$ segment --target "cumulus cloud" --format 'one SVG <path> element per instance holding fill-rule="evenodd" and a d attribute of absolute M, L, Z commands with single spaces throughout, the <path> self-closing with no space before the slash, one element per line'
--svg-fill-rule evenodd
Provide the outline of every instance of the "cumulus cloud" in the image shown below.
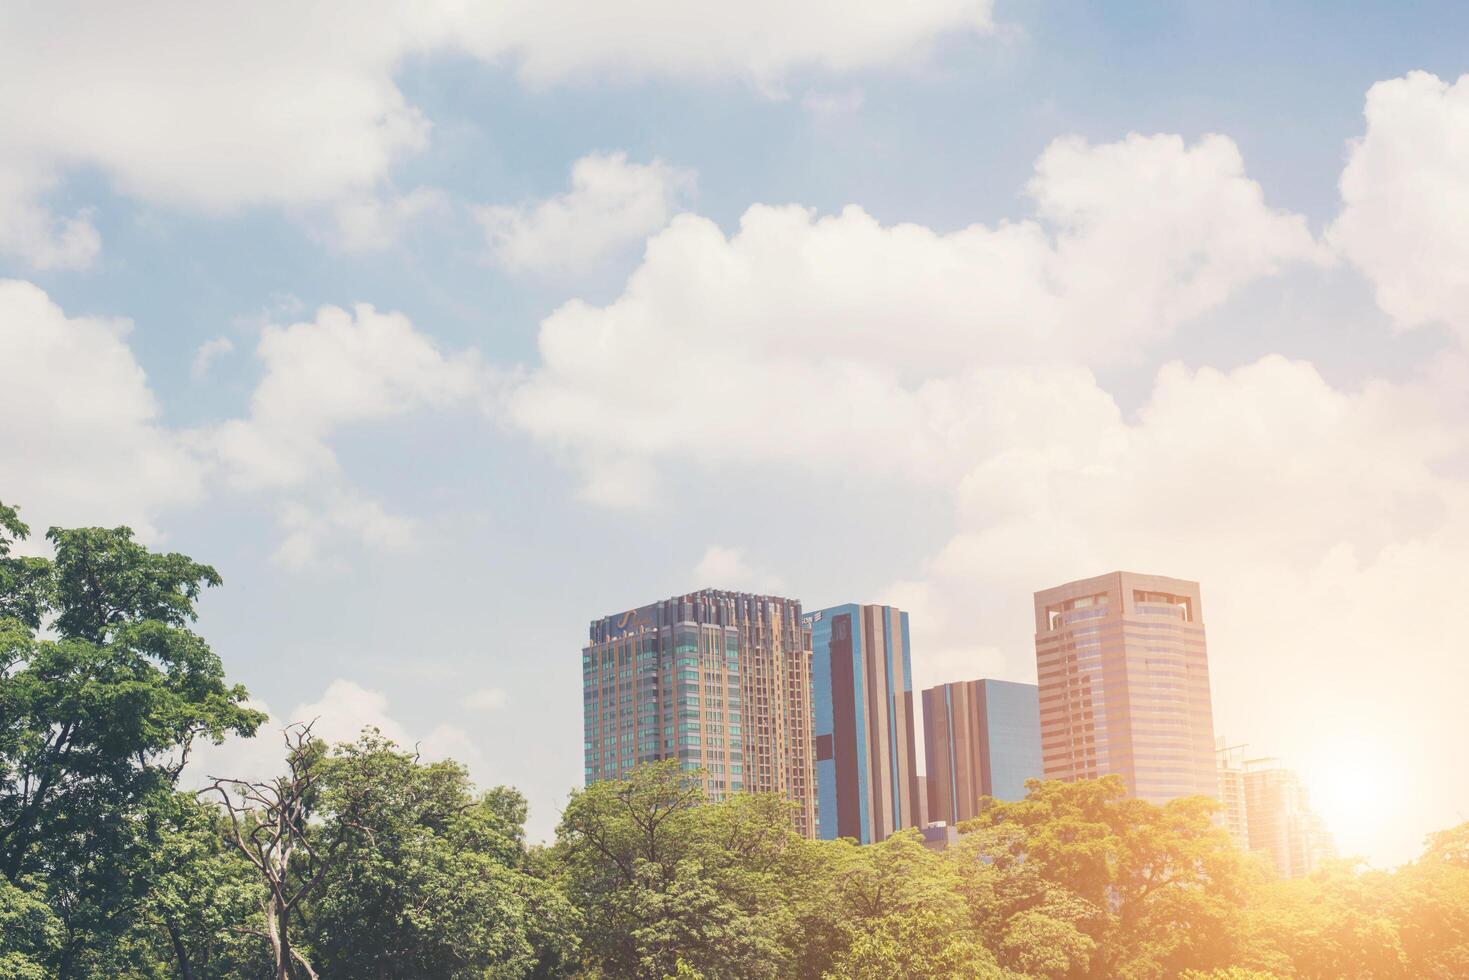
<path fill-rule="evenodd" d="M 1331 243 L 1361 269 L 1375 287 L 1377 302 L 1402 329 L 1438 322 L 1450 326 L 1469 344 L 1469 225 L 1463 218 L 1469 206 L 1469 74 L 1452 84 L 1420 71 L 1372 85 L 1365 102 L 1366 133 L 1354 143 L 1340 182 L 1343 209 L 1328 233 Z"/>
<path fill-rule="evenodd" d="M 482 207 L 475 212 L 483 228 L 492 260 L 512 271 L 564 276 L 585 271 L 621 247 L 640 241 L 665 226 L 681 199 L 693 188 L 693 174 L 655 160 L 648 164 L 629 163 L 624 153 L 590 154 L 573 163 L 570 190 L 532 205 Z"/>
<path fill-rule="evenodd" d="M 168 508 L 197 502 L 204 493 L 205 466 L 162 421 L 159 403 L 127 341 L 130 320 L 67 315 L 43 290 L 27 282 L 0 279 L 0 361 L 5 365 L 0 399 L 0 485 L 7 503 L 22 505 L 32 526 L 79 524 L 129 524 L 146 537 L 155 537 L 157 517 Z"/>
<path fill-rule="evenodd" d="M 475 351 L 446 355 L 402 313 L 380 311 L 361 303 L 349 311 L 332 305 L 320 308 L 314 320 L 264 327 L 255 351 L 266 372 L 253 392 L 248 417 L 225 422 L 207 434 L 206 444 L 228 468 L 235 485 L 247 488 L 283 488 L 301 485 L 310 478 L 337 473 L 337 464 L 328 439 L 343 426 L 400 416 L 423 407 L 443 408 L 487 397 L 490 376 Z"/>
<path fill-rule="evenodd" d="M 116 5 L 83 5 L 65 1 L 24 6 L 8 12 L 0 48 L 8 79 L 0 94 L 0 247 L 41 267 L 86 265 L 97 252 L 100 240 L 86 213 L 54 216 L 45 201 L 58 173 L 93 167 L 124 193 L 163 204 L 218 213 L 255 204 L 326 211 L 354 246 L 373 247 L 411 212 L 421 212 L 422 198 L 388 202 L 379 197 L 395 162 L 427 145 L 431 123 L 397 86 L 394 76 L 405 57 L 464 51 L 486 61 L 509 64 L 523 78 L 539 85 L 596 74 L 746 79 L 770 88 L 795 69 L 838 72 L 915 60 L 941 35 L 990 30 L 990 0 L 816 1 L 794 8 L 767 0 L 731 6 L 712 18 L 705 8 L 669 0 L 638 0 L 613 6 L 584 0 L 483 4 L 365 0 L 346 11 L 334 4 L 272 0 L 247 6 L 170 0 L 139 11 Z"/>
<path fill-rule="evenodd" d="M 498 384 L 473 351 L 445 356 L 402 315 L 360 306 L 351 311 L 325 306 L 312 321 L 263 328 L 256 353 L 266 368 L 246 416 L 190 432 L 167 426 L 146 375 L 126 341 L 132 326 L 128 320 L 68 315 L 38 287 L 22 281 L 0 280 L 0 351 L 7 377 L 0 391 L 0 486 L 7 501 L 22 505 L 33 524 L 129 524 L 146 537 L 156 537 L 159 517 L 169 509 L 196 503 L 217 490 L 261 491 L 278 512 L 283 538 L 273 557 L 283 566 L 300 570 L 328 561 L 342 539 L 389 552 L 412 548 L 418 537 L 417 521 L 389 513 L 381 504 L 354 490 L 339 469 L 329 440 L 341 427 L 402 415 L 419 409 L 465 406 L 478 410 Z M 195 378 L 204 378 L 213 360 L 234 348 L 228 337 L 217 337 L 198 348 L 192 367 Z"/>
<path fill-rule="evenodd" d="M 1229 139 L 1212 135 L 1191 146 L 1174 136 L 1136 137 L 1097 147 L 1069 138 L 1047 148 L 1028 187 L 1040 219 L 970 227 L 946 235 L 912 224 L 884 227 L 857 206 L 824 218 L 798 207 L 753 206 L 729 238 L 707 219 L 685 214 L 649 242 L 644 260 L 617 300 L 604 308 L 571 301 L 542 323 L 539 366 L 509 399 L 514 422 L 580 460 L 591 500 L 636 504 L 651 491 L 645 461 L 674 452 L 709 461 L 778 458 L 806 463 L 823 454 L 930 476 L 951 473 L 956 452 L 1006 423 L 1008 400 L 1048 391 L 1061 412 L 1109 411 L 1109 401 L 1070 379 L 1078 363 L 1139 357 L 1147 344 L 1218 303 L 1242 285 L 1298 262 L 1320 262 L 1323 254 L 1300 216 L 1269 208 Z M 894 448 L 890 453 L 860 451 L 874 443 Z"/>
<path fill-rule="evenodd" d="M 235 491 L 276 493 L 282 540 L 271 556 L 277 564 L 294 571 L 338 565 L 339 542 L 353 542 L 378 551 L 401 552 L 414 547 L 419 535 L 418 521 L 389 512 L 381 503 L 359 493 L 341 471 L 330 441 L 343 428 L 398 417 L 423 409 L 487 408 L 499 383 L 474 350 L 445 354 L 404 315 L 360 304 L 350 310 L 329 306 L 320 309 L 313 320 L 262 327 L 256 353 L 265 370 L 253 393 L 248 414 L 193 434 L 193 441 L 221 467 L 225 483 Z"/>

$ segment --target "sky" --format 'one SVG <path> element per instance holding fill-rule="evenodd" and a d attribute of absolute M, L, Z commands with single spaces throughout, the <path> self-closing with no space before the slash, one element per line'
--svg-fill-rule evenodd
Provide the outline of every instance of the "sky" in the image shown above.
<path fill-rule="evenodd" d="M 86 4 L 9 2 L 0 14 L 0 494 L 35 527 L 127 523 L 148 543 L 213 563 L 226 583 L 202 600 L 199 629 L 277 725 L 317 717 L 328 737 L 349 738 L 364 723 L 529 796 L 531 836 L 546 837 L 581 773 L 579 652 L 591 619 L 702 586 L 780 592 L 814 609 L 849 601 L 895 603 L 910 612 L 919 684 L 987 676 L 1034 682 L 1033 591 L 1121 568 L 1201 581 L 1217 733 L 1301 770 L 1344 851 L 1386 865 L 1412 858 L 1426 833 L 1469 819 L 1466 604 L 1469 513 L 1469 9 L 1465 4 L 806 0 L 802 3 L 360 2 Z M 205 752 L 198 766 L 247 771 L 279 754 L 270 736 Z"/>

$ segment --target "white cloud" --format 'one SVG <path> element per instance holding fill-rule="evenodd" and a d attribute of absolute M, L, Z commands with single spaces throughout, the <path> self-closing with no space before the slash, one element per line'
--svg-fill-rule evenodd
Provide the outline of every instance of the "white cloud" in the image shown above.
<path fill-rule="evenodd" d="M 39 288 L 27 282 L 0 279 L 0 358 L 5 375 L 0 397 L 0 485 L 7 503 L 21 505 L 34 529 L 49 525 L 96 525 L 129 524 L 146 537 L 156 537 L 155 519 L 166 508 L 194 503 L 203 495 L 204 466 L 161 421 L 160 406 L 127 342 L 130 321 L 86 316 L 70 317 Z"/>
<path fill-rule="evenodd" d="M 196 381 L 202 381 L 207 377 L 212 366 L 216 360 L 233 352 L 234 344 L 232 340 L 224 336 L 220 336 L 207 341 L 201 345 L 197 349 L 190 365 L 190 375 Z"/>
<path fill-rule="evenodd" d="M 810 0 L 798 5 L 759 0 L 721 8 L 714 17 L 708 7 L 668 0 L 633 0 L 613 6 L 585 0 L 562 0 L 553 3 L 514 0 L 478 11 L 469 32 L 468 47 L 485 57 L 509 57 L 526 80 L 538 84 L 595 73 L 674 76 L 697 79 L 744 78 L 769 88 L 797 69 L 837 72 L 905 64 L 919 60 L 937 38 L 952 34 L 986 35 L 994 30 L 992 0 L 919 0 L 896 5 L 882 0 Z"/>
<path fill-rule="evenodd" d="M 280 732 L 289 724 L 312 724 L 312 734 L 329 743 L 354 742 L 365 727 L 374 727 L 404 750 L 417 749 L 425 762 L 453 759 L 467 765 L 472 773 L 485 770 L 485 756 L 475 741 L 460 727 L 442 722 L 420 736 L 390 713 L 388 697 L 380 691 L 369 689 L 351 680 L 339 678 L 331 682 L 316 700 L 302 703 L 283 715 L 275 714 L 267 704 L 252 701 L 250 705 L 271 715 L 252 739 L 229 738 L 219 747 L 206 742 L 196 746 L 182 780 L 185 786 L 202 787 L 214 776 L 259 781 L 272 778 L 283 770 L 284 746 Z"/>
<path fill-rule="evenodd" d="M 496 394 L 497 379 L 472 350 L 446 356 L 401 313 L 378 311 L 365 303 L 348 310 L 330 306 L 319 309 L 313 320 L 262 327 L 256 353 L 266 372 L 252 394 L 249 414 L 194 434 L 194 441 L 218 462 L 231 489 L 283 494 L 278 513 L 283 538 L 271 557 L 277 564 L 294 571 L 336 565 L 340 541 L 351 541 L 379 551 L 402 552 L 416 545 L 420 527 L 415 520 L 394 514 L 351 487 L 331 447 L 332 436 L 344 428 L 405 415 L 423 409 L 489 409 Z"/>
<path fill-rule="evenodd" d="M 466 695 L 460 702 L 467 708 L 478 711 L 493 711 L 503 708 L 508 702 L 508 694 L 501 688 L 480 688 Z"/>
<path fill-rule="evenodd" d="M 264 376 L 254 391 L 248 417 L 227 422 L 208 432 L 205 441 L 230 470 L 234 483 L 245 488 L 289 488 L 337 471 L 337 462 L 328 442 L 333 433 L 344 426 L 403 415 L 421 408 L 444 408 L 489 397 L 490 375 L 472 350 L 446 356 L 401 313 L 379 311 L 363 303 L 350 311 L 330 306 L 320 308 L 314 320 L 264 328 L 255 352 L 266 368 Z"/>
<path fill-rule="evenodd" d="M 220 488 L 267 491 L 285 536 L 273 556 L 280 565 L 298 570 L 329 563 L 343 538 L 377 550 L 403 551 L 417 544 L 418 522 L 393 514 L 345 484 L 328 441 L 343 426 L 401 415 L 420 408 L 468 405 L 478 411 L 494 393 L 493 378 L 473 352 L 444 356 L 402 316 L 359 306 L 352 312 L 325 306 L 314 321 L 263 329 L 257 352 L 267 368 L 246 417 L 190 432 L 168 427 L 145 374 L 128 345 L 129 320 L 67 316 L 41 289 L 27 282 L 0 279 L 0 359 L 7 371 L 0 389 L 0 414 L 10 421 L 0 429 L 0 499 L 22 506 L 33 526 L 129 524 L 146 538 L 157 538 L 157 519 L 169 509 L 197 503 Z M 196 380 L 205 377 L 212 360 L 234 348 L 228 337 L 217 337 L 198 348 L 191 369 Z"/>
<path fill-rule="evenodd" d="M 707 587 L 772 593 L 778 591 L 784 584 L 779 576 L 751 565 L 743 548 L 728 547 L 715 544 L 708 547 L 693 571 L 693 577 L 701 587 Z"/>
<path fill-rule="evenodd" d="M 541 364 L 511 396 L 508 408 L 517 424 L 579 461 L 590 499 L 623 505 L 645 502 L 651 490 L 647 461 L 675 453 L 714 464 L 737 459 L 778 459 L 807 465 L 832 456 L 928 478 L 952 473 L 966 446 L 982 444 L 1009 423 L 1008 403 L 1054 401 L 1057 425 L 1074 412 L 1113 411 L 1110 400 L 1067 364 L 1140 356 L 1148 343 L 1218 303 L 1237 287 L 1298 262 L 1320 262 L 1322 253 L 1300 217 L 1268 208 L 1230 141 L 1214 135 L 1188 147 L 1176 136 L 1136 137 L 1095 147 L 1074 139 L 1058 140 L 1042 154 L 1029 189 L 1043 220 L 970 227 L 946 235 L 912 224 L 884 227 L 856 206 L 822 219 L 799 207 L 751 206 L 729 239 L 709 220 L 685 214 L 649 242 L 644 260 L 616 301 L 602 308 L 571 301 L 542 322 Z"/>
<path fill-rule="evenodd" d="M 1343 210 L 1329 232 L 1329 240 L 1373 281 L 1378 303 L 1402 329 L 1433 323 L 1447 323 L 1469 343 L 1469 224 L 1463 217 L 1469 213 L 1469 74 L 1452 84 L 1421 71 L 1373 85 L 1366 98 L 1366 134 L 1354 144 L 1340 183 Z"/>
<path fill-rule="evenodd" d="M 100 235 L 91 221 L 91 215 L 84 210 L 71 217 L 53 215 L 44 204 L 45 195 L 56 185 L 56 177 L 37 175 L 35 165 L 24 160 L 6 159 L 4 148 L 0 148 L 0 252 L 23 256 L 37 270 L 80 268 L 89 266 L 101 248 Z"/>
<path fill-rule="evenodd" d="M 648 164 L 629 163 L 624 152 L 608 154 L 593 153 L 576 161 L 571 168 L 571 190 L 531 205 L 481 207 L 475 213 L 484 230 L 492 259 L 510 270 L 548 275 L 569 275 L 587 271 L 615 250 L 641 240 L 665 226 L 679 203 L 693 188 L 693 174 L 655 160 Z"/>
<path fill-rule="evenodd" d="M 0 247 L 42 267 L 84 265 L 98 252 L 99 238 L 87 215 L 53 216 L 44 200 L 58 173 L 93 167 L 125 195 L 215 213 L 258 204 L 335 213 L 351 243 L 374 245 L 401 219 L 397 205 L 374 204 L 397 161 L 427 145 L 431 123 L 397 86 L 394 76 L 405 58 L 455 50 L 513 66 L 522 78 L 540 84 L 593 75 L 745 78 L 769 89 L 795 69 L 837 72 L 914 61 L 941 35 L 991 30 L 990 0 L 917 0 L 911 3 L 817 0 L 794 7 L 765 0 L 728 7 L 713 17 L 705 7 L 667 0 L 642 0 L 614 5 L 578 0 L 473 4 L 363 0 L 346 12 L 337 4 L 273 0 L 247 5 L 166 0 L 142 12 L 120 5 L 82 5 L 64 0 L 9 10 L 0 44 L 7 83 L 0 91 Z"/>

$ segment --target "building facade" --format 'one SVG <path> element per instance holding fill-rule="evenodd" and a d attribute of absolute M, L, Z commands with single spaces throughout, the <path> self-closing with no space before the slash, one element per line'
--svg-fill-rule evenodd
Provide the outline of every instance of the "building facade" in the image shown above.
<path fill-rule="evenodd" d="M 923 691 L 922 703 L 928 799 L 926 808 L 929 821 L 954 825 L 977 815 L 983 797 L 1009 801 L 1022 799 L 1026 795 L 1025 780 L 1043 776 L 1037 685 L 988 679 L 943 684 Z"/>
<path fill-rule="evenodd" d="M 1047 779 L 1075 780 L 1119 773 L 1132 795 L 1156 803 L 1194 794 L 1217 797 L 1218 789 L 1208 667 L 1200 589 L 1196 582 L 1159 576 L 1117 572 L 1035 593 L 1035 632 L 1044 772 Z"/>
<path fill-rule="evenodd" d="M 810 837 L 816 830 L 815 787 L 811 740 L 811 647 L 799 600 L 715 590 L 702 590 L 593 621 L 582 657 L 584 701 L 584 776 L 587 783 L 619 778 L 639 763 L 676 758 L 685 770 L 705 769 L 707 794 L 715 801 L 740 790 L 780 793 L 796 803 L 796 830 Z"/>
<path fill-rule="evenodd" d="M 818 805 L 818 836 L 824 839 L 853 838 L 864 844 L 882 841 L 898 829 L 921 826 L 908 614 L 889 606 L 847 604 L 817 611 L 806 618 L 811 631 L 815 762 Z"/>
<path fill-rule="evenodd" d="M 1308 792 L 1296 772 L 1282 767 L 1276 759 L 1253 759 L 1245 763 L 1243 783 L 1248 820 L 1249 849 L 1267 856 L 1282 877 L 1302 877 L 1311 873 L 1324 861 L 1335 856 L 1334 843 L 1321 818 L 1311 809 Z"/>

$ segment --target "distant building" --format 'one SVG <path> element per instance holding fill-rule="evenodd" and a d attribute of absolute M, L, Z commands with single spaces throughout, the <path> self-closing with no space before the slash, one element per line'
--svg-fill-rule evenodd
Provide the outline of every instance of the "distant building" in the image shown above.
<path fill-rule="evenodd" d="M 824 839 L 853 838 L 864 844 L 882 841 L 900 828 L 921 826 L 908 620 L 908 614 L 890 606 L 849 604 L 816 611 L 805 618 L 811 632 L 815 764 L 818 806 L 818 836 Z"/>
<path fill-rule="evenodd" d="M 939 685 L 922 692 L 929 820 L 953 826 L 977 815 L 982 797 L 1011 801 L 1021 799 L 1026 795 L 1025 780 L 1043 777 L 1037 686 L 1029 684 L 985 679 Z"/>
<path fill-rule="evenodd" d="M 1304 877 L 1336 854 L 1334 843 L 1321 818 L 1311 809 L 1306 788 L 1296 772 L 1282 767 L 1276 759 L 1254 759 L 1246 762 L 1243 780 L 1248 818 L 1248 833 L 1251 850 L 1268 856 L 1282 877 Z"/>
<path fill-rule="evenodd" d="M 1036 646 L 1044 771 L 1047 779 L 1076 780 L 1120 773 L 1131 795 L 1156 803 L 1194 794 L 1216 797 L 1218 790 L 1208 668 L 1200 590 L 1196 582 L 1151 575 L 1117 572 L 1035 593 Z"/>
<path fill-rule="evenodd" d="M 1226 738 L 1218 737 L 1216 747 L 1218 786 L 1218 798 L 1220 802 L 1219 822 L 1228 831 L 1240 850 L 1250 850 L 1248 811 L 1245 786 L 1245 768 L 1241 758 L 1244 746 L 1228 746 Z"/>
<path fill-rule="evenodd" d="M 957 844 L 959 837 L 957 829 L 953 826 L 942 823 L 931 823 L 920 829 L 923 845 L 930 850 L 941 852 Z"/>
<path fill-rule="evenodd" d="M 811 645 L 798 600 L 706 589 L 593 621 L 582 657 L 584 700 L 584 775 L 587 783 L 618 778 L 639 763 L 676 758 L 686 770 L 707 770 L 706 792 L 715 800 L 741 790 L 779 793 L 797 803 L 796 829 L 809 837 L 816 831 L 815 783 L 811 747 Z"/>

